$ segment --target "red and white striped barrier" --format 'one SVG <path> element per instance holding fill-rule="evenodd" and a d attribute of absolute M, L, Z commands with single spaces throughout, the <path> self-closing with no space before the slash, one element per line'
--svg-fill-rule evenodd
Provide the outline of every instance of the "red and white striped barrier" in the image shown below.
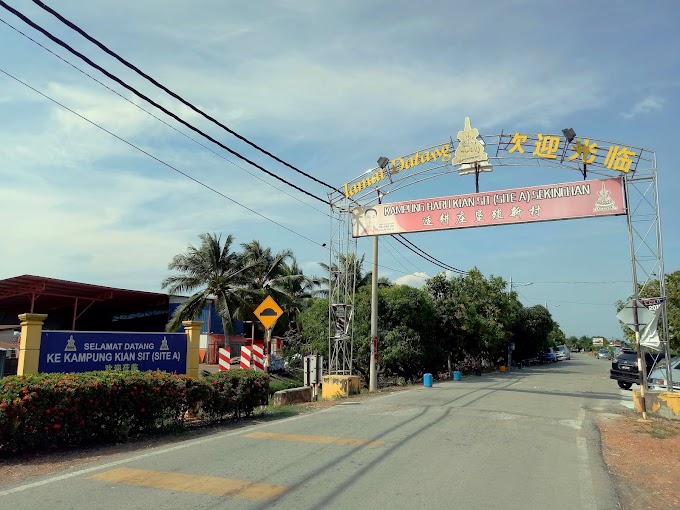
<path fill-rule="evenodd" d="M 262 345 L 255 344 L 253 346 L 252 363 L 255 369 L 264 372 L 264 350 Z"/>
<path fill-rule="evenodd" d="M 240 368 L 248 370 L 251 366 L 251 348 L 246 346 L 241 346 L 240 364 Z"/>
<path fill-rule="evenodd" d="M 230 354 L 230 350 L 225 348 L 220 348 L 218 355 L 218 363 L 220 371 L 225 371 L 230 369 L 231 359 Z"/>

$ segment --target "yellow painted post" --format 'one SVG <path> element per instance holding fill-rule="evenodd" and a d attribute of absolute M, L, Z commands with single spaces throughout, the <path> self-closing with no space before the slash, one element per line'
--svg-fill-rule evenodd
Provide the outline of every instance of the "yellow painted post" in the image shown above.
<path fill-rule="evenodd" d="M 43 323 L 47 316 L 46 314 L 41 314 L 25 313 L 18 316 L 20 321 L 21 329 L 20 346 L 17 373 L 19 375 L 37 374 L 38 372 L 41 337 Z"/>
<path fill-rule="evenodd" d="M 187 368 L 186 375 L 191 377 L 198 378 L 198 374 L 200 354 L 199 352 L 201 329 L 204 321 L 183 321 L 182 323 L 187 335 L 187 356 L 186 360 Z"/>

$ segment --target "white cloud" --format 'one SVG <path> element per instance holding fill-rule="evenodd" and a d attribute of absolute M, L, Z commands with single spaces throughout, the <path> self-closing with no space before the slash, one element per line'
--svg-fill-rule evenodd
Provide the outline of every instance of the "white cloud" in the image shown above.
<path fill-rule="evenodd" d="M 400 277 L 394 281 L 395 284 L 400 285 L 405 285 L 417 288 L 422 288 L 429 277 L 426 273 L 422 272 L 418 272 Z"/>
<path fill-rule="evenodd" d="M 639 115 L 646 114 L 662 110 L 666 102 L 664 98 L 654 95 L 648 95 L 634 105 L 632 107 L 629 111 L 621 114 L 621 116 L 627 119 L 631 119 Z"/>

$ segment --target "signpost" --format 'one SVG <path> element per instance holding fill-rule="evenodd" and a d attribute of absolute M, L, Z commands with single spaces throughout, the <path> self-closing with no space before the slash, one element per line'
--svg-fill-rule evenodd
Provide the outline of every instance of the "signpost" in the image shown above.
<path fill-rule="evenodd" d="M 39 359 L 39 373 L 70 372 L 81 372 L 99 370 L 158 370 L 185 375 L 187 368 L 187 335 L 183 333 L 129 333 L 62 331 L 42 331 Z"/>
<path fill-rule="evenodd" d="M 271 296 L 267 296 L 261 304 L 255 309 L 254 314 L 258 318 L 265 328 L 265 372 L 269 372 L 271 357 L 270 351 L 271 335 L 272 328 L 283 313 L 283 311 Z"/>

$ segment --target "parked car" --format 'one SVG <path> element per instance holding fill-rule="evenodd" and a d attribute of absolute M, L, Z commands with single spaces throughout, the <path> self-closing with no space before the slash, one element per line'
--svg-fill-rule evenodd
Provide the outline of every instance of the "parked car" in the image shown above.
<path fill-rule="evenodd" d="M 538 357 L 539 362 L 544 363 L 552 363 L 557 361 L 557 357 L 554 351 L 551 348 L 547 350 L 539 353 L 537 357 Z"/>
<path fill-rule="evenodd" d="M 611 359 L 611 352 L 607 349 L 602 349 L 598 351 L 597 355 L 597 359 L 607 359 L 607 360 Z"/>
<path fill-rule="evenodd" d="M 641 379 L 638 368 L 637 358 L 637 354 L 636 350 L 624 348 L 621 353 L 612 360 L 612 364 L 610 372 L 610 379 L 616 379 L 619 387 L 626 390 L 631 388 L 632 384 L 641 384 Z M 649 375 L 664 358 L 664 354 L 660 353 L 652 353 L 646 352 L 645 359 L 647 372 Z"/>
<path fill-rule="evenodd" d="M 558 360 L 569 360 L 571 359 L 571 355 L 570 351 L 567 347 L 566 345 L 558 345 L 555 350 Z"/>
<path fill-rule="evenodd" d="M 666 361 L 663 360 L 652 370 L 649 373 L 647 382 L 650 389 L 663 391 L 664 390 L 668 390 L 668 385 L 666 379 L 667 375 L 666 370 Z M 670 360 L 672 370 L 671 375 L 674 389 L 680 390 L 680 357 L 675 357 Z"/>

